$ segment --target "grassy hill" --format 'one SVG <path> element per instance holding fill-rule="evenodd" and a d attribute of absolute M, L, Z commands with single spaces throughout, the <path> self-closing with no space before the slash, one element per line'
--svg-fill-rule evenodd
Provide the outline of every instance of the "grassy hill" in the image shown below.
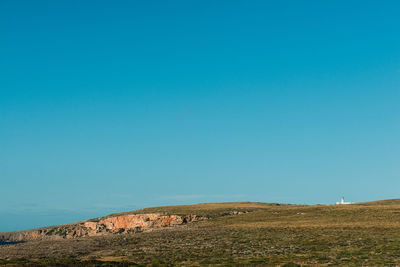
<path fill-rule="evenodd" d="M 108 217 L 130 214 L 160 213 L 168 215 L 180 215 L 195 214 L 209 219 L 180 226 L 132 234 L 119 234 L 103 237 L 86 237 L 75 240 L 35 241 L 9 246 L 0 246 L 0 263 L 8 265 L 32 263 L 46 265 L 66 264 L 71 265 L 113 266 L 133 264 L 144 265 L 220 265 L 224 266 L 241 265 L 301 266 L 330 265 L 361 266 L 400 265 L 400 200 L 385 200 L 380 201 L 347 205 L 284 205 L 269 203 L 240 202 L 236 203 L 215 203 L 179 206 L 154 207 L 130 212 L 110 215 Z"/>
<path fill-rule="evenodd" d="M 121 213 L 112 214 L 108 216 L 116 216 L 128 214 L 138 214 L 155 213 L 159 213 L 167 215 L 180 215 L 195 214 L 200 216 L 211 217 L 217 217 L 228 213 L 233 210 L 238 211 L 253 211 L 267 209 L 272 206 L 276 206 L 287 205 L 287 204 L 270 203 L 252 202 L 226 202 L 222 203 L 204 203 L 192 205 L 163 206 L 159 207 L 154 207 L 137 210 Z"/>
<path fill-rule="evenodd" d="M 390 205 L 394 205 L 399 204 L 400 206 L 400 199 L 389 199 L 385 200 L 373 201 L 368 202 L 356 203 L 359 205 Z"/>

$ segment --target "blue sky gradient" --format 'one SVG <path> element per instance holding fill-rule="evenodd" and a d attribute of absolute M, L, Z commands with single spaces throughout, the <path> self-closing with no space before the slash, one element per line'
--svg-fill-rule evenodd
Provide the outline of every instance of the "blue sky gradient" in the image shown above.
<path fill-rule="evenodd" d="M 0 218 L 0 232 L 69 222 L 148 206 L 225 201 L 253 201 L 314 204 L 333 203 L 343 196 L 350 201 L 364 201 L 399 197 L 400 179 L 400 33 L 400 3 L 396 1 L 55 1 L 31 1 L 5 0 L 0 2 Z"/>

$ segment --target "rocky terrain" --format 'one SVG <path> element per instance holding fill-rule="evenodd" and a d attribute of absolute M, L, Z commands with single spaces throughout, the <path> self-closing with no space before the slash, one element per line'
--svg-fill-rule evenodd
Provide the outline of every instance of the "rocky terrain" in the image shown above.
<path fill-rule="evenodd" d="M 183 216 L 173 215 L 163 215 L 155 213 L 149 214 L 131 214 L 116 216 L 105 217 L 76 223 L 30 230 L 4 233 L 0 233 L 0 241 L 22 241 L 41 240 L 45 239 L 49 240 L 64 239 L 72 239 L 87 236 L 100 236 L 112 234 L 126 234 L 145 231 L 149 231 L 156 228 L 169 227 L 189 223 L 203 219 L 205 219 L 195 215 L 187 215 Z"/>
<path fill-rule="evenodd" d="M 71 224 L 26 231 L 0 234 L 4 240 L 25 240 L 25 243 L 0 245 L 0 265 L 11 266 L 287 266 L 400 266 L 400 199 L 345 205 L 292 205 L 244 202 L 234 203 L 215 203 L 192 205 L 157 207 L 117 214 L 95 219 Z"/>

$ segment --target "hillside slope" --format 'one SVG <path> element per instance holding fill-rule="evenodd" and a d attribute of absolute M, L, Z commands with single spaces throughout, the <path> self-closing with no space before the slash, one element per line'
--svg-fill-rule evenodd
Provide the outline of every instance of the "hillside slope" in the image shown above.
<path fill-rule="evenodd" d="M 157 228 L 176 226 L 196 221 L 209 219 L 226 215 L 246 213 L 252 211 L 260 210 L 278 204 L 258 203 L 243 202 L 241 203 L 212 203 L 192 205 L 156 207 L 115 214 L 111 214 L 103 217 L 91 219 L 84 221 L 62 225 L 46 227 L 35 229 L 20 231 L 0 233 L 0 241 L 26 241 L 50 239 L 52 240 L 63 239 L 73 239 L 88 236 L 102 236 L 112 234 L 126 234 L 153 230 Z"/>
<path fill-rule="evenodd" d="M 376 202 L 347 205 L 286 205 L 244 202 L 236 203 L 216 203 L 180 206 L 155 207 L 126 213 L 114 214 L 85 222 L 97 223 L 123 216 L 135 216 L 142 218 L 151 214 L 156 214 L 157 218 L 176 218 L 178 223 L 165 226 L 155 227 L 142 231 L 116 231 L 102 235 L 88 235 L 70 239 L 66 238 L 33 240 L 22 244 L 0 246 L 0 263 L 11 265 L 18 261 L 25 263 L 33 262 L 45 265 L 67 264 L 72 265 L 122 265 L 127 263 L 143 265 L 164 263 L 177 265 L 240 264 L 282 265 L 287 263 L 303 265 L 338 265 L 355 266 L 400 265 L 400 205 L 397 200 L 383 202 Z M 192 216 L 193 220 L 183 223 L 184 216 Z"/>

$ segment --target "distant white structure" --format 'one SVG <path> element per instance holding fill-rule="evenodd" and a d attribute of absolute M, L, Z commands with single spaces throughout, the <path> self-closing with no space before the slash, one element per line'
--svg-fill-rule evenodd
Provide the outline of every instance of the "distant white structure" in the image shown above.
<path fill-rule="evenodd" d="M 344 197 L 342 197 L 340 202 L 336 202 L 336 205 L 340 205 L 353 204 L 350 202 L 346 202 L 344 201 Z"/>

